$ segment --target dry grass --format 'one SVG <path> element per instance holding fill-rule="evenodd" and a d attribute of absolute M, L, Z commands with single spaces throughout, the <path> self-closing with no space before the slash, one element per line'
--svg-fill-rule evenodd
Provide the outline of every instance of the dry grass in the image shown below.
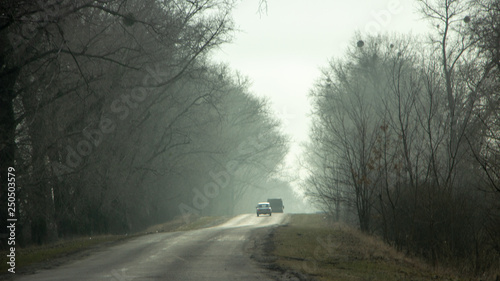
<path fill-rule="evenodd" d="M 437 273 L 423 263 L 406 257 L 376 237 L 366 235 L 346 225 L 340 224 L 328 224 L 321 215 L 293 215 L 289 225 L 277 229 L 273 237 L 274 245 L 274 255 L 278 257 L 277 264 L 283 268 L 301 272 L 322 280 L 461 280 L 456 276 L 449 273 Z"/>
<path fill-rule="evenodd" d="M 116 242 L 125 238 L 123 235 L 98 235 L 100 236 L 88 237 L 81 237 L 61 240 L 47 245 L 34 245 L 22 248 L 20 247 L 16 247 L 16 264 L 15 268 L 16 272 L 29 266 L 34 264 L 47 263 L 60 259 L 79 252 L 112 242 Z M 6 262 L 2 262 L 0 266 L 0 274 L 6 273 L 9 266 Z M 7 252 L 2 251 L 1 254 L 5 259 Z"/>

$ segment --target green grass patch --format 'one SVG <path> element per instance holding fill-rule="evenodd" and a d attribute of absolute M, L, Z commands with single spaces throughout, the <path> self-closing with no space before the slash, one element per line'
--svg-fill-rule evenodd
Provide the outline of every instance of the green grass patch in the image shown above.
<path fill-rule="evenodd" d="M 311 214 L 302 214 L 300 215 L 292 215 L 290 222 L 287 226 L 277 228 L 273 236 L 274 249 L 273 254 L 278 258 L 276 263 L 284 269 L 298 271 L 315 277 L 320 280 L 460 280 L 449 274 L 438 274 L 425 264 L 406 257 L 376 237 L 366 235 L 355 229 L 343 224 L 332 224 L 323 219 L 323 215 Z"/>

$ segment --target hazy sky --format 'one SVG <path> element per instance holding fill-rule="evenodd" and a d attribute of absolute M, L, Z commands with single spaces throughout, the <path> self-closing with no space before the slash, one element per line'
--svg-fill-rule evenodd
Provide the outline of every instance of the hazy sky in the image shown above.
<path fill-rule="evenodd" d="M 342 57 L 356 32 L 375 34 L 379 32 L 423 34 L 428 25 L 417 12 L 416 0 L 367 0 L 363 1 L 341 0 L 267 0 L 267 13 L 258 14 L 259 0 L 244 0 L 235 9 L 233 15 L 236 26 L 240 31 L 236 33 L 233 43 L 224 45 L 215 55 L 215 60 L 228 63 L 231 67 L 249 78 L 253 82 L 251 90 L 255 95 L 269 98 L 273 109 L 283 122 L 284 130 L 292 139 L 292 149 L 287 162 L 293 163 L 300 152 L 300 143 L 306 141 L 308 137 L 310 108 L 308 94 L 315 81 L 320 78 L 320 68 L 326 66 L 329 59 Z"/>

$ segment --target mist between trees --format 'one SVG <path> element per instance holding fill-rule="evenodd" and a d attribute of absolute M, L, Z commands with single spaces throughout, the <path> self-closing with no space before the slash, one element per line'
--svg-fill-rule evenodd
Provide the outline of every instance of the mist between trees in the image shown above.
<path fill-rule="evenodd" d="M 345 220 L 357 223 L 363 231 L 380 235 L 399 250 L 425 257 L 435 265 L 455 265 L 468 272 L 479 274 L 490 269 L 498 268 L 500 252 L 500 6 L 498 1 L 479 1 L 418 1 L 424 18 L 422 24 L 430 23 L 435 27 L 429 38 L 418 39 L 408 35 L 388 35 L 372 36 L 356 34 L 344 58 L 330 61 L 311 93 L 313 104 L 313 120 L 310 141 L 306 147 L 309 176 L 304 180 L 310 197 L 336 220 Z"/>
<path fill-rule="evenodd" d="M 232 174 L 225 187 L 198 212 L 203 215 L 229 215 L 242 210 L 243 202 L 257 190 L 284 183 L 272 178 L 287 152 L 287 139 L 280 131 L 278 121 L 272 117 L 266 102 L 249 94 L 247 79 L 229 70 L 227 66 L 210 62 L 210 50 L 232 39 L 233 25 L 229 15 L 233 5 L 232 1 L 117 1 L 16 1 L 2 1 L 0 22 L 1 58 L 0 151 L 2 183 L 8 166 L 17 167 L 18 222 L 17 241 L 23 245 L 47 242 L 76 235 L 93 235 L 101 233 L 130 233 L 181 215 L 180 203 L 191 204 L 194 190 L 203 190 L 204 185 L 212 180 L 211 174 L 224 170 L 230 162 Z M 6 193 L 1 192 L 2 210 L 6 210 Z M 2 211 L 1 221 L 6 221 L 6 212 Z"/>

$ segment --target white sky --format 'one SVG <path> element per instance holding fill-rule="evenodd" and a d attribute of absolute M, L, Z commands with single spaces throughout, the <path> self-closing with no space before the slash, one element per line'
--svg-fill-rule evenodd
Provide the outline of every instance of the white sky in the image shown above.
<path fill-rule="evenodd" d="M 292 167 L 300 155 L 300 144 L 308 139 L 309 125 L 310 101 L 307 96 L 315 81 L 320 78 L 320 68 L 326 66 L 329 59 L 342 57 L 348 45 L 352 40 L 356 31 L 373 34 L 378 32 L 423 34 L 427 31 L 428 23 L 420 19 L 415 0 L 366 0 L 362 1 L 344 0 L 267 0 L 267 13 L 258 14 L 259 0 L 243 0 L 232 13 L 237 28 L 242 31 L 236 33 L 233 43 L 225 45 L 213 55 L 214 60 L 228 63 L 231 68 L 250 78 L 252 82 L 251 90 L 254 95 L 268 98 L 273 109 L 283 122 L 283 131 L 292 138 L 290 154 L 287 161 Z"/>

